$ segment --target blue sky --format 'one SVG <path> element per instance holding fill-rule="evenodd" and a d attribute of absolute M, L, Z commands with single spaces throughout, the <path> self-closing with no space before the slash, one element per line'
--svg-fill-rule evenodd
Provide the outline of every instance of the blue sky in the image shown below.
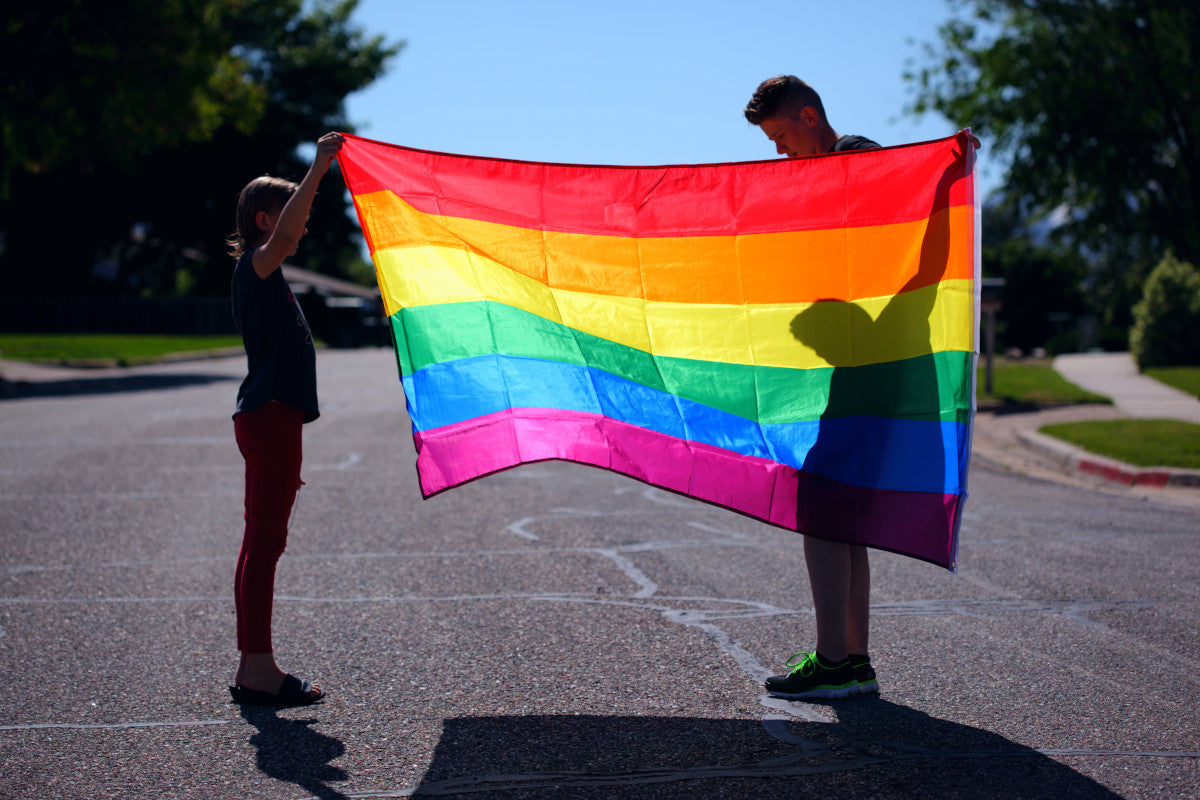
<path fill-rule="evenodd" d="M 935 42 L 937 26 L 952 14 L 946 0 L 860 0 L 854 3 L 765 0 L 640 0 L 607 0 L 588 2 L 537 0 L 362 0 L 354 17 L 367 31 L 407 42 L 385 76 L 366 90 L 348 97 L 347 112 L 363 136 L 403 145 L 471 155 L 573 163 L 644 165 L 737 161 L 776 157 L 762 132 L 744 120 L 741 110 L 762 78 L 789 72 L 809 81 L 821 94 L 831 123 L 840 134 L 862 134 L 887 145 L 951 136 L 961 125 L 932 114 L 918 119 L 903 113 L 912 98 L 902 76 L 909 63 L 922 63 L 921 44 Z M 999 177 L 987 169 L 985 137 L 980 176 L 985 189 Z"/>

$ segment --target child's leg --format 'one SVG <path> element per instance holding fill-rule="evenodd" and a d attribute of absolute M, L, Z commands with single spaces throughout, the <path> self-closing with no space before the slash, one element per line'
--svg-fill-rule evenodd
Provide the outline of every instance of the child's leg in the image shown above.
<path fill-rule="evenodd" d="M 303 410 L 272 402 L 256 410 L 235 416 L 235 434 L 246 464 L 245 531 L 235 577 L 235 604 L 237 615 L 237 647 L 244 653 L 272 653 L 271 625 L 275 567 L 286 546 L 289 518 L 299 486 L 302 451 L 301 442 Z"/>

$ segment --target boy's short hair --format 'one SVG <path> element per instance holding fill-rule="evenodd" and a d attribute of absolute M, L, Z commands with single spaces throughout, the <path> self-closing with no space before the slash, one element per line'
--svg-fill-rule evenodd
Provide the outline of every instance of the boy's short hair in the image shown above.
<path fill-rule="evenodd" d="M 811 106 L 816 109 L 822 121 L 826 119 L 822 102 L 816 91 L 807 83 L 792 75 L 780 75 L 764 81 L 759 85 L 744 111 L 746 119 L 754 125 L 760 125 L 764 121 L 780 114 L 789 115 L 798 113 L 802 108 Z"/>
<path fill-rule="evenodd" d="M 258 227 L 256 221 L 257 214 L 261 211 L 276 213 L 281 210 L 299 186 L 293 182 L 269 176 L 261 176 L 249 182 L 239 193 L 235 216 L 235 231 L 226 240 L 231 256 L 236 259 L 258 246 L 261 242 L 264 234 Z"/>

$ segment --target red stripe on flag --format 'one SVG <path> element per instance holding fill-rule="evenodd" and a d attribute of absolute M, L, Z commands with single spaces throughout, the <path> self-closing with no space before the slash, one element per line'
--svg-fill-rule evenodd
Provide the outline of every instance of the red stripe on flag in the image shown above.
<path fill-rule="evenodd" d="M 422 212 L 544 230 L 631 237 L 731 235 L 892 224 L 923 219 L 945 208 L 974 202 L 964 133 L 957 135 L 958 147 L 947 147 L 948 139 L 912 145 L 804 158 L 722 164 L 642 167 L 553 164 L 462 156 L 412 149 L 348 135 L 338 160 L 348 186 L 355 196 L 389 190 Z"/>

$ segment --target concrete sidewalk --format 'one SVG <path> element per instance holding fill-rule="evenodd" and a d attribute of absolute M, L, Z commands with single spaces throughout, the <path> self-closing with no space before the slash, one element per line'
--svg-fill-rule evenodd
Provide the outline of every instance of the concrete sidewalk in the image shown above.
<path fill-rule="evenodd" d="M 1109 397 L 1120 411 L 1132 418 L 1176 419 L 1200 424 L 1200 400 L 1186 393 L 1139 373 L 1130 353 L 1088 353 L 1063 355 L 1054 358 L 1053 367 L 1067 380 L 1089 391 Z"/>

